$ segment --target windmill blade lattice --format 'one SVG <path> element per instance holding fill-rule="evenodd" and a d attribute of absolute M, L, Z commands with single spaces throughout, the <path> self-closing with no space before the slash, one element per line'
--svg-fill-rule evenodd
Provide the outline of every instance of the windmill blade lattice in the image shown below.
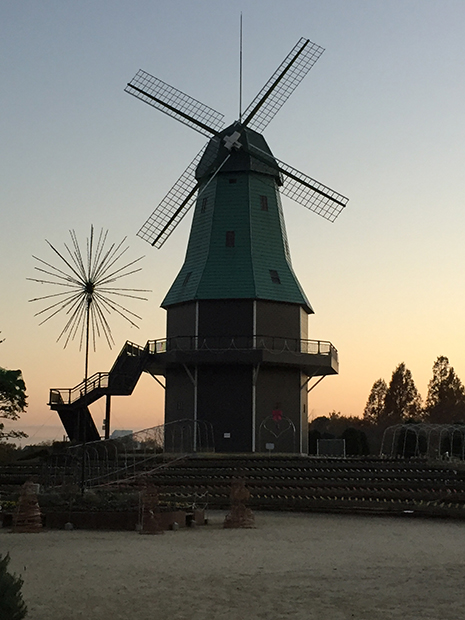
<path fill-rule="evenodd" d="M 195 177 L 195 171 L 207 145 L 205 145 L 182 174 L 138 232 L 137 235 L 155 247 L 160 248 L 189 210 L 195 201 L 195 194 L 198 188 L 198 183 Z"/>
<path fill-rule="evenodd" d="M 261 133 L 284 104 L 323 53 L 325 49 L 307 39 L 301 38 L 258 94 L 243 114 L 243 125 Z"/>
<path fill-rule="evenodd" d="M 279 169 L 283 176 L 283 184 L 280 190 L 282 194 L 290 198 L 319 215 L 332 222 L 336 219 L 348 203 L 349 199 L 312 178 L 284 163 L 276 159 L 279 165 Z"/>
<path fill-rule="evenodd" d="M 225 116 L 170 85 L 140 69 L 131 82 L 126 85 L 125 91 L 201 133 L 209 138 L 219 132 L 223 128 Z"/>
<path fill-rule="evenodd" d="M 292 167 L 284 162 L 249 144 L 248 149 L 249 154 L 260 161 L 265 163 L 270 162 L 270 166 L 275 161 L 278 165 L 282 183 L 280 189 L 281 193 L 328 220 L 332 222 L 335 220 L 348 203 L 349 199 L 314 179 Z"/>

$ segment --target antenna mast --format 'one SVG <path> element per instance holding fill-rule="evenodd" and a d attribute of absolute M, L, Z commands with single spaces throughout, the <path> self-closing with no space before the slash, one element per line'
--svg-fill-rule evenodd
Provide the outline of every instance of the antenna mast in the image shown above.
<path fill-rule="evenodd" d="M 243 121 L 242 120 L 242 13 L 241 11 L 240 18 L 240 73 L 239 80 L 240 78 L 239 91 L 239 122 Z"/>

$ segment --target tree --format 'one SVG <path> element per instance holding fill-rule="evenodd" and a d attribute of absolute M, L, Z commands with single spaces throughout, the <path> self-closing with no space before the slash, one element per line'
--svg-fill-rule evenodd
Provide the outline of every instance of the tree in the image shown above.
<path fill-rule="evenodd" d="M 444 356 L 439 356 L 433 366 L 433 375 L 428 385 L 428 392 L 425 409 L 428 421 L 435 423 L 452 423 L 463 422 L 465 419 L 465 389 L 461 381 L 450 364 L 448 358 Z"/>
<path fill-rule="evenodd" d="M 364 421 L 371 425 L 375 425 L 379 423 L 383 416 L 385 401 L 387 390 L 387 385 L 384 379 L 378 379 L 373 385 L 371 390 L 364 410 L 363 417 Z"/>
<path fill-rule="evenodd" d="M 8 572 L 7 568 L 10 560 L 8 552 L 4 557 L 0 556 L 0 617 L 3 620 L 21 620 L 26 616 L 27 608 L 24 602 L 21 591 L 23 580 L 15 575 Z"/>
<path fill-rule="evenodd" d="M 418 421 L 422 416 L 422 410 L 421 397 L 414 383 L 412 375 L 410 370 L 406 368 L 405 364 L 401 362 L 393 372 L 392 377 L 386 392 L 384 400 L 384 409 L 382 415 L 381 420 L 385 426 L 392 425 L 409 421 Z"/>
<path fill-rule="evenodd" d="M 25 412 L 27 405 L 26 387 L 20 370 L 8 370 L 0 367 L 0 418 L 12 420 L 17 420 L 21 413 Z M 21 431 L 12 430 L 7 432 L 4 431 L 4 425 L 0 422 L 0 440 L 6 438 L 11 438 L 26 437 L 27 435 Z"/>
<path fill-rule="evenodd" d="M 345 440 L 345 445 L 346 455 L 351 456 L 357 456 L 368 455 L 370 454 L 370 450 L 366 433 L 360 429 L 352 427 L 347 427 L 340 437 Z"/>

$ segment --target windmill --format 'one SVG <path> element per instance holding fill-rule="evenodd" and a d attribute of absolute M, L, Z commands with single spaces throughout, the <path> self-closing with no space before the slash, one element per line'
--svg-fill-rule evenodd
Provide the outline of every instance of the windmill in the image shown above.
<path fill-rule="evenodd" d="M 286 234 L 280 194 L 291 198 L 330 221 L 334 221 L 348 202 L 347 198 L 274 157 L 261 134 L 325 50 L 307 39 L 301 38 L 238 120 L 224 128 L 223 115 L 141 69 L 127 85 L 125 91 L 206 136 L 208 140 L 139 231 L 137 235 L 159 249 L 195 203 L 195 210 L 184 264 L 161 305 L 167 310 L 166 360 L 162 368 L 166 378 L 165 422 L 192 421 L 191 448 L 195 451 L 199 422 L 209 423 L 213 429 L 216 449 L 222 452 L 306 452 L 307 396 L 310 379 L 338 373 L 337 352 L 330 342 L 308 340 L 308 316 L 313 310 L 293 271 Z"/>

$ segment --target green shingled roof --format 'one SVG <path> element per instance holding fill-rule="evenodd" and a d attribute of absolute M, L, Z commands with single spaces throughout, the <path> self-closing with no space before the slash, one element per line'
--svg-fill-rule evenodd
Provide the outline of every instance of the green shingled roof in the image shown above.
<path fill-rule="evenodd" d="M 163 307 L 194 300 L 219 299 L 256 299 L 287 302 L 302 305 L 309 313 L 313 311 L 292 269 L 278 189 L 279 176 L 275 168 L 263 169 L 263 164 L 254 165 L 255 159 L 245 156 L 243 150 L 233 151 L 226 165 L 210 180 L 209 175 L 214 168 L 212 150 L 208 156 L 210 166 L 201 161 L 197 171 L 202 183 L 196 206 L 184 265 L 162 303 Z M 258 137 L 271 155 L 264 139 L 258 134 L 249 130 L 244 131 L 257 142 Z"/>

